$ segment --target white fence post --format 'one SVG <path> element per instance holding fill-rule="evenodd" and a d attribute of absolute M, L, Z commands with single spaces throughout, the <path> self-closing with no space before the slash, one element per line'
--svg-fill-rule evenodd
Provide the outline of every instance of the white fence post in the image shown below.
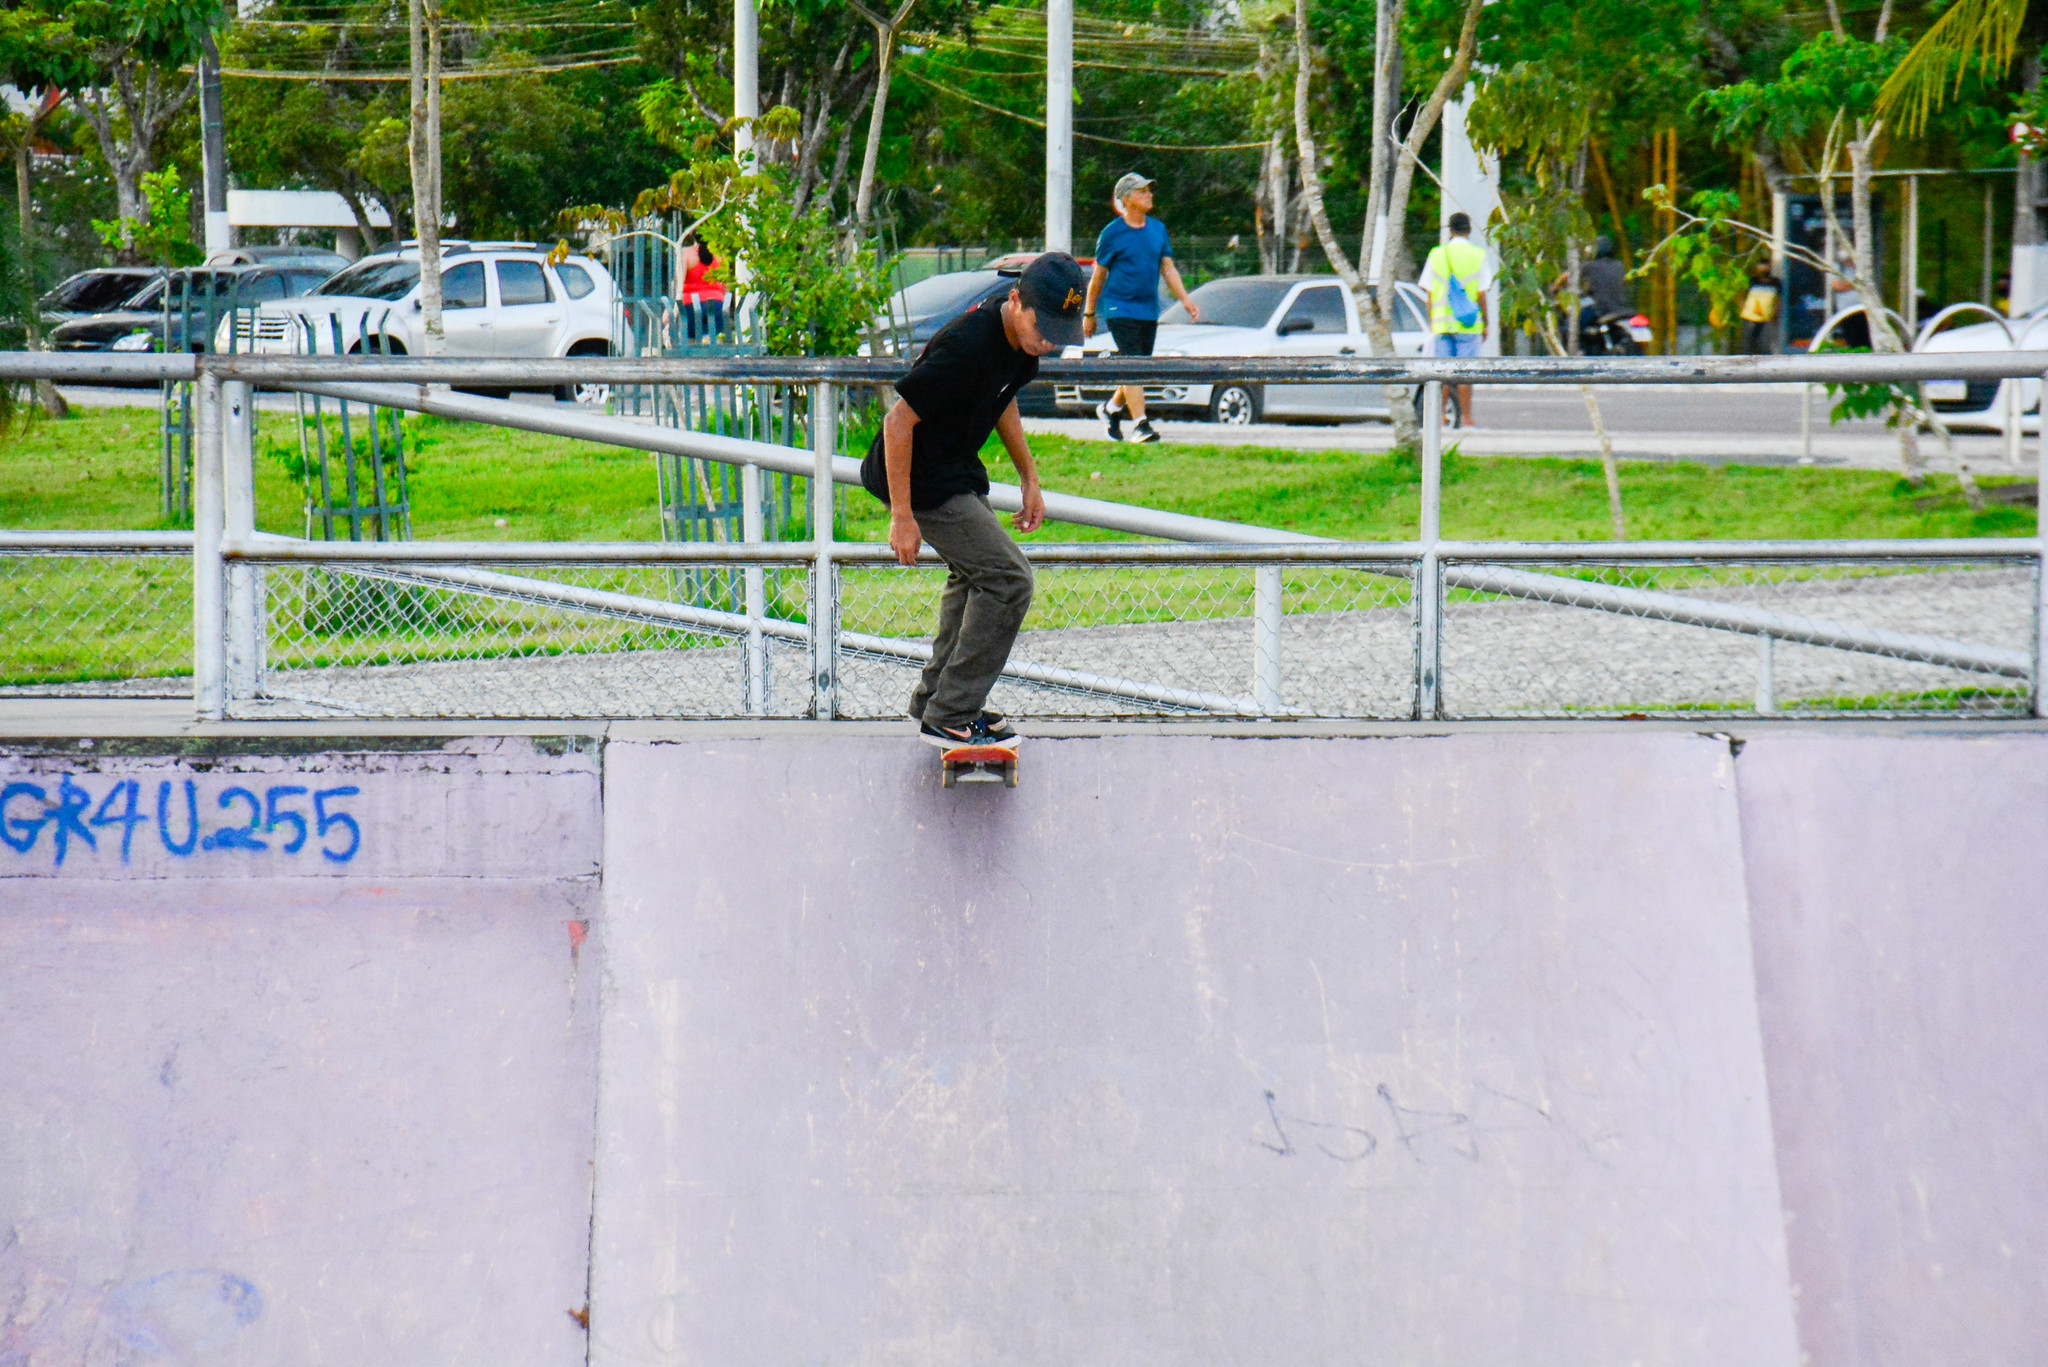
<path fill-rule="evenodd" d="M 1426 382 L 1423 389 L 1420 538 L 1425 547 L 1414 581 L 1417 633 L 1416 718 L 1431 721 L 1441 715 L 1439 668 L 1441 655 L 1441 570 L 1435 547 L 1440 540 L 1441 442 L 1444 407 L 1443 382 L 1434 380 Z"/>
<path fill-rule="evenodd" d="M 1282 676 L 1283 566 L 1262 564 L 1254 570 L 1254 663 L 1252 691 L 1255 707 L 1261 715 L 1274 715 L 1282 709 Z"/>
<path fill-rule="evenodd" d="M 1774 656 L 1775 652 L 1775 638 L 1766 633 L 1758 636 L 1759 649 L 1755 709 L 1760 715 L 1772 715 L 1779 711 L 1775 695 Z"/>
<path fill-rule="evenodd" d="M 261 569 L 243 562 L 225 566 L 225 706 L 256 695 L 261 689 L 265 650 Z M 226 539 L 245 545 L 255 533 L 254 456 L 254 391 L 248 383 L 229 381 L 221 384 L 224 518 Z"/>
<path fill-rule="evenodd" d="M 2036 571 L 2037 577 L 2034 608 L 2034 634 L 2035 662 L 2032 681 L 2033 697 L 2033 716 L 2048 717 L 2048 698 L 2044 698 L 2043 682 L 2048 682 L 2048 502 L 2044 502 L 2040 490 L 2048 487 L 2048 374 L 2044 374 L 2043 380 L 2037 473 L 2037 513 L 2036 536 L 2042 540 L 2040 559 Z M 2016 389 L 2020 381 L 2014 380 L 2012 384 Z"/>
<path fill-rule="evenodd" d="M 746 566 L 742 571 L 744 607 L 748 625 L 744 643 L 745 687 L 744 708 L 749 715 L 763 715 L 770 707 L 770 673 L 763 625 L 766 609 L 764 568 L 757 564 Z M 759 545 L 764 541 L 763 496 L 763 476 L 759 466 L 750 462 L 741 466 L 742 514 L 742 538 L 747 545 Z"/>
<path fill-rule="evenodd" d="M 202 371 L 194 384 L 197 402 L 192 505 L 194 524 L 194 631 L 193 654 L 195 712 L 200 721 L 218 721 L 224 718 L 225 700 L 224 655 L 226 629 L 222 545 L 224 526 L 222 383 L 211 371 Z"/>
<path fill-rule="evenodd" d="M 811 431 L 814 463 L 810 484 L 812 532 L 816 553 L 812 575 L 811 616 L 813 659 L 813 716 L 821 721 L 836 718 L 838 707 L 837 651 L 839 630 L 839 586 L 833 552 L 835 490 L 833 466 L 837 443 L 837 385 L 823 382 L 813 387 Z"/>

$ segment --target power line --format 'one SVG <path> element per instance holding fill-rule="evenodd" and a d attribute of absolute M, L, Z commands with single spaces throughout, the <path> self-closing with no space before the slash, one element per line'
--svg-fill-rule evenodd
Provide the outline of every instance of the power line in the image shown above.
<path fill-rule="evenodd" d="M 1096 136 L 1075 130 L 1073 136 L 1077 139 L 1113 146 L 1143 150 L 1187 152 L 1215 152 L 1264 149 L 1269 144 L 1265 141 L 1230 144 L 1196 145 L 1179 145 L 1129 141 Z M 957 89 L 932 80 L 906 68 L 900 74 L 934 90 L 985 110 L 1003 115 L 1041 129 L 1047 127 L 1044 121 L 980 100 Z"/>
<path fill-rule="evenodd" d="M 411 72 L 316 72 L 239 68 L 222 68 L 220 75 L 244 79 L 321 82 L 405 83 L 411 80 Z M 631 64 L 642 60 L 638 55 L 531 66 L 478 68 L 444 71 L 441 78 L 445 81 L 490 79 L 494 77 L 543 73 Z"/>

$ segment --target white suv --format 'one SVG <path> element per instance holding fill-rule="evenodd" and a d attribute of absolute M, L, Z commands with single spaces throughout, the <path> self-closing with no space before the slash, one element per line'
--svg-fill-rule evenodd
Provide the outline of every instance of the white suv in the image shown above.
<path fill-rule="evenodd" d="M 534 244 L 443 242 L 442 247 L 444 354 L 452 356 L 553 357 L 608 354 L 615 286 L 604 266 L 584 255 L 572 255 L 558 262 Z M 417 247 L 412 243 L 364 258 L 330 278 L 308 295 L 263 304 L 255 314 L 238 314 L 234 350 L 291 354 L 420 353 L 422 321 Z"/>

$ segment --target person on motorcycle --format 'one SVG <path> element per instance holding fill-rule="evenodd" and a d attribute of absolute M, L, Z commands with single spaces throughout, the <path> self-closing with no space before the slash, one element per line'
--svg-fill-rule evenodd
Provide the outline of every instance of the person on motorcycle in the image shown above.
<path fill-rule="evenodd" d="M 1582 293 L 1591 299 L 1582 305 L 1579 316 L 1579 326 L 1582 338 L 1596 331 L 1602 319 L 1634 314 L 1634 307 L 1625 267 L 1616 257 L 1613 241 L 1604 235 L 1595 238 L 1592 248 L 1592 259 L 1582 265 L 1580 274 Z"/>

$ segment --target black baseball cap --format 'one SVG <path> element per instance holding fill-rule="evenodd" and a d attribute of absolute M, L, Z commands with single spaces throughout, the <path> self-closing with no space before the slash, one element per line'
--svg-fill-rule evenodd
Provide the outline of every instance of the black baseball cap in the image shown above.
<path fill-rule="evenodd" d="M 1033 310 L 1040 333 L 1048 341 L 1062 348 L 1083 342 L 1081 321 L 1086 291 L 1086 278 L 1076 259 L 1066 252 L 1047 252 L 1034 259 L 1022 272 L 1017 286 L 1023 304 Z"/>

